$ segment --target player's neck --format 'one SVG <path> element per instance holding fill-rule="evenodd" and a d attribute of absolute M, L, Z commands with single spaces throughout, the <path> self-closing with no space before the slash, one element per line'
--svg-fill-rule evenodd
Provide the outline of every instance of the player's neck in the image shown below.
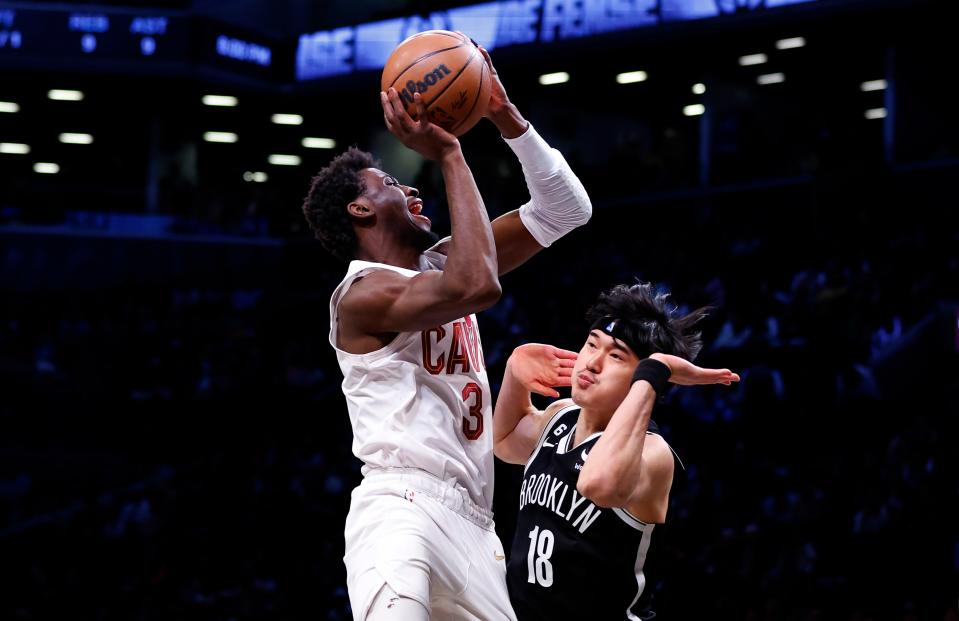
<path fill-rule="evenodd" d="M 584 407 L 581 409 L 576 425 L 576 434 L 574 438 L 574 445 L 578 445 L 584 440 L 595 433 L 604 431 L 611 417 L 608 413 L 601 412 Z"/>
<path fill-rule="evenodd" d="M 383 240 L 377 240 L 378 243 L 366 243 L 361 245 L 355 257 L 359 260 L 380 263 L 413 270 L 419 270 L 419 258 L 422 253 L 418 250 L 410 246 L 402 246 Z"/>

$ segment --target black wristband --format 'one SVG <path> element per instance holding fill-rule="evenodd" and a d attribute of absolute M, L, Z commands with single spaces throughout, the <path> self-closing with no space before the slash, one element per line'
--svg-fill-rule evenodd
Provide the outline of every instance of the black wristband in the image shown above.
<path fill-rule="evenodd" d="M 668 381 L 671 375 L 671 371 L 667 365 L 655 359 L 648 358 L 642 360 L 637 367 L 633 376 L 633 383 L 642 380 L 649 382 L 658 396 L 663 396 L 668 388 Z"/>

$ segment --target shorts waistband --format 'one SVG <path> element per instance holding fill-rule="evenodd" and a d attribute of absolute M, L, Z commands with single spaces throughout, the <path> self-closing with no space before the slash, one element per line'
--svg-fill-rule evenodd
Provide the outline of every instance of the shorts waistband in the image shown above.
<path fill-rule="evenodd" d="M 363 484 L 376 484 L 392 482 L 399 482 L 411 490 L 431 497 L 450 509 L 482 527 L 490 530 L 494 529 L 493 512 L 475 503 L 464 488 L 443 480 L 423 470 L 415 468 L 383 467 L 385 468 L 371 468 L 364 475 Z"/>

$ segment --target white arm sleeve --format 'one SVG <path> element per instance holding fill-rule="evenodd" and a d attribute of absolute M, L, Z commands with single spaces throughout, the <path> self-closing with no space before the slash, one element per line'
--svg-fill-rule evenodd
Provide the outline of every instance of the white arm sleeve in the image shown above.
<path fill-rule="evenodd" d="M 520 160 L 531 200 L 519 209 L 520 218 L 526 228 L 541 246 L 548 247 L 559 238 L 589 220 L 592 210 L 591 203 L 585 189 L 560 152 L 547 144 L 531 125 L 526 132 L 517 138 L 504 139 Z"/>

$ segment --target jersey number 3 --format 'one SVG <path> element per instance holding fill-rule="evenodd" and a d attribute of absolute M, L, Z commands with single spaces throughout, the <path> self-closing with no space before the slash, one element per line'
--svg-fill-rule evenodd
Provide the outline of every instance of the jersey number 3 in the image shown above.
<path fill-rule="evenodd" d="M 464 402 L 469 402 L 470 397 L 475 397 L 474 401 L 469 407 L 469 417 L 464 416 L 462 420 L 462 429 L 467 439 L 472 440 L 476 440 L 482 435 L 484 426 L 483 411 L 482 388 L 474 382 L 469 382 L 464 388 L 462 394 Z"/>

